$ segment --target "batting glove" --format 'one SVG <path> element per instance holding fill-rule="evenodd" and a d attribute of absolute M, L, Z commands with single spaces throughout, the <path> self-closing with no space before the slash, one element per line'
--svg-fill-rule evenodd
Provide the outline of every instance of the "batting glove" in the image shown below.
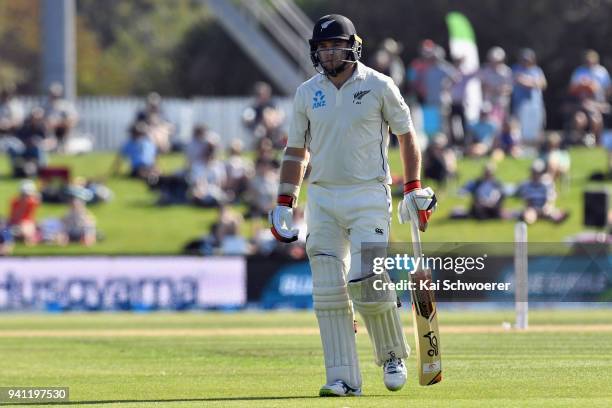
<path fill-rule="evenodd" d="M 401 224 L 407 223 L 414 219 L 420 230 L 424 232 L 427 227 L 429 219 L 437 205 L 437 200 L 433 190 L 429 187 L 422 190 L 420 180 L 415 180 L 404 184 L 404 196 L 403 200 L 399 202 L 398 209 L 398 217 Z"/>
<path fill-rule="evenodd" d="M 278 241 L 286 243 L 290 243 L 296 241 L 300 230 L 293 228 L 293 197 L 285 195 L 279 195 L 278 198 L 277 205 L 269 214 L 269 221 L 271 225 L 271 232 Z"/>

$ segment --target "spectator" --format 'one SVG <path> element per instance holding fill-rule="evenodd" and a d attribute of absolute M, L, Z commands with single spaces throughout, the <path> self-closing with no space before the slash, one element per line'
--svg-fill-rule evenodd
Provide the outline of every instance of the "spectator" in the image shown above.
<path fill-rule="evenodd" d="M 560 210 L 555 207 L 556 193 L 555 188 L 550 176 L 545 172 L 545 163 L 541 160 L 537 158 L 532 165 L 530 179 L 520 184 L 516 191 L 516 195 L 524 200 L 525 206 L 521 213 L 520 219 L 531 225 L 539 219 L 546 219 L 557 223 L 561 223 L 568 217 L 568 213 Z"/>
<path fill-rule="evenodd" d="M 453 83 L 459 81 L 460 77 L 460 72 L 445 60 L 446 53 L 441 46 L 436 46 L 435 50 L 422 74 L 424 83 L 424 102 L 423 106 L 424 124 L 425 131 L 430 137 L 441 130 L 444 134 L 448 134 L 446 127 L 448 123 L 448 117 L 450 112 L 451 98 L 450 91 Z"/>
<path fill-rule="evenodd" d="M 188 175 L 188 180 L 190 187 L 189 193 L 193 202 L 197 205 L 207 207 L 216 207 L 227 202 L 232 199 L 225 191 L 227 183 L 227 177 L 226 168 L 222 161 L 217 159 L 217 145 L 211 143 L 203 154 L 202 159 L 197 161 L 192 165 Z"/>
<path fill-rule="evenodd" d="M 78 121 L 78 113 L 73 103 L 63 98 L 64 90 L 63 86 L 59 82 L 54 82 L 49 88 L 48 100 L 44 107 L 45 123 L 48 130 L 55 137 L 57 144 L 57 150 L 64 153 L 66 149 L 66 143 L 72 131 L 76 126 Z"/>
<path fill-rule="evenodd" d="M 187 161 L 187 165 L 188 169 L 191 168 L 192 164 L 202 159 L 211 145 L 219 145 L 221 140 L 218 134 L 212 131 L 205 125 L 198 125 L 194 127 L 192 139 L 188 145 L 186 146 L 185 153 Z"/>
<path fill-rule="evenodd" d="M 11 87 L 5 87 L 0 92 L 0 138 L 1 138 L 7 135 L 14 135 L 22 125 L 24 120 L 24 109 L 22 104 L 14 98 L 14 89 Z"/>
<path fill-rule="evenodd" d="M 544 162 L 547 173 L 556 181 L 562 179 L 568 179 L 570 169 L 571 161 L 569 153 L 567 150 L 561 148 L 561 137 L 556 131 L 549 134 L 545 143 L 542 147 L 540 154 L 540 159 Z"/>
<path fill-rule="evenodd" d="M 44 111 L 40 108 L 34 108 L 29 115 L 21 128 L 17 132 L 17 140 L 9 146 L 8 151 L 14 177 L 35 177 L 40 168 L 46 165 L 47 159 L 45 151 L 46 131 L 46 127 L 44 117 Z"/>
<path fill-rule="evenodd" d="M 45 167 L 38 172 L 38 178 L 42 201 L 44 203 L 68 203 L 68 198 L 66 194 L 70 184 L 71 176 L 70 168 L 65 166 L 55 166 L 51 167 Z"/>
<path fill-rule="evenodd" d="M 271 164 L 275 167 L 279 167 L 279 163 L 276 157 L 277 155 L 277 151 L 275 151 L 272 142 L 268 139 L 262 139 L 257 143 L 255 151 L 256 160 L 261 160 L 266 161 Z"/>
<path fill-rule="evenodd" d="M 392 78 L 393 82 L 401 89 L 406 71 L 404 64 L 400 58 L 400 54 L 402 50 L 402 45 L 392 38 L 386 38 L 374 55 L 372 67 L 378 71 Z"/>
<path fill-rule="evenodd" d="M 29 180 L 25 180 L 21 182 L 20 195 L 12 199 L 10 206 L 10 213 L 8 222 L 8 226 L 11 230 L 12 236 L 17 240 L 22 241 L 27 245 L 34 245 L 39 242 L 39 238 L 36 225 L 36 212 L 40 204 L 36 187 L 33 181 Z"/>
<path fill-rule="evenodd" d="M 131 166 L 130 177 L 139 178 L 146 180 L 158 177 L 159 171 L 156 164 L 157 158 L 157 151 L 155 146 L 147 135 L 148 127 L 145 122 L 135 122 L 130 129 L 130 138 L 121 148 L 112 166 L 111 173 L 115 175 L 119 172 L 121 164 L 122 158 L 129 160 Z"/>
<path fill-rule="evenodd" d="M 584 64 L 575 69 L 571 77 L 569 89 L 569 93 L 573 99 L 571 129 L 579 134 L 571 135 L 572 141 L 576 142 L 580 141 L 584 142 L 582 133 L 592 133 L 595 140 L 586 140 L 586 144 L 593 144 L 601 135 L 603 128 L 603 114 L 610 112 L 607 100 L 612 93 L 612 86 L 609 74 L 605 67 L 599 64 L 599 54 L 593 50 L 587 50 L 584 55 Z"/>
<path fill-rule="evenodd" d="M 96 226 L 96 222 L 94 216 L 87 210 L 85 202 L 86 198 L 81 188 L 72 186 L 69 190 L 70 199 L 69 204 L 70 207 L 68 213 L 62 218 L 63 230 L 63 243 L 70 243 L 77 242 L 83 245 L 88 246 L 95 244 L 97 239 Z"/>
<path fill-rule="evenodd" d="M 146 123 L 149 129 L 148 135 L 155 145 L 159 153 L 166 153 L 170 152 L 172 147 L 171 138 L 175 130 L 174 125 L 167 120 L 163 115 L 161 106 L 162 98 L 158 93 L 153 92 L 148 94 L 146 101 L 145 108 L 139 111 L 136 116 L 136 121 L 142 121 Z"/>
<path fill-rule="evenodd" d="M 247 190 L 249 180 L 253 175 L 253 170 L 251 162 L 244 157 L 242 151 L 242 142 L 238 139 L 234 139 L 230 144 L 228 151 L 228 157 L 225 163 L 227 176 L 227 184 L 226 189 L 232 192 L 236 200 Z"/>
<path fill-rule="evenodd" d="M 445 185 L 447 181 L 455 176 L 456 170 L 456 158 L 453 150 L 449 147 L 447 138 L 443 133 L 439 133 L 428 146 L 424 154 L 423 160 L 425 177 L 436 181 L 442 185 Z"/>
<path fill-rule="evenodd" d="M 448 116 L 448 128 L 450 140 L 450 144 L 456 146 L 461 144 L 464 148 L 467 140 L 467 120 L 465 110 L 467 84 L 472 78 L 471 76 L 464 74 L 460 68 L 463 62 L 463 58 L 453 58 L 453 65 L 456 72 L 454 80 L 450 89 L 450 99 L 451 101 L 450 112 Z"/>
<path fill-rule="evenodd" d="M 494 142 L 494 151 L 493 158 L 498 157 L 503 158 L 506 154 L 513 158 L 517 158 L 521 154 L 520 141 L 520 131 L 516 122 L 512 117 L 507 117 L 504 121 L 500 132 Z"/>
<path fill-rule="evenodd" d="M 282 138 L 283 134 L 281 128 L 284 119 L 284 115 L 282 111 L 278 109 L 272 98 L 272 89 L 270 85 L 264 82 L 257 82 L 254 87 L 254 103 L 243 112 L 242 119 L 244 126 L 248 128 L 252 133 L 256 142 L 264 138 L 268 138 L 272 141 L 276 148 L 281 148 Z"/>
<path fill-rule="evenodd" d="M 460 193 L 469 193 L 472 197 L 472 201 L 469 212 L 469 216 L 479 220 L 492 219 L 497 219 L 502 218 L 502 211 L 503 201 L 505 197 L 502 183 L 495 177 L 495 169 L 493 165 L 489 164 L 484 169 L 482 176 L 475 180 L 470 181 L 461 189 Z"/>
<path fill-rule="evenodd" d="M 13 237 L 7 223 L 4 219 L 0 218 L 0 256 L 5 256 L 10 255 L 13 249 Z"/>
<path fill-rule="evenodd" d="M 470 142 L 467 151 L 468 155 L 479 157 L 488 154 L 493 144 L 497 134 L 498 129 L 495 123 L 490 118 L 490 112 L 488 106 L 485 105 L 481 111 L 480 116 L 478 121 L 469 127 L 469 138 Z"/>
<path fill-rule="evenodd" d="M 512 70 L 504 63 L 506 56 L 505 50 L 497 46 L 490 49 L 487 54 L 487 62 L 485 66 L 478 70 L 475 76 L 481 81 L 483 96 L 483 103 L 490 105 L 490 119 L 500 128 L 508 112 L 510 98 L 513 83 L 512 76 Z"/>
<path fill-rule="evenodd" d="M 408 93 L 416 98 L 416 100 L 421 106 L 425 101 L 426 91 L 424 75 L 427 70 L 432 63 L 435 62 L 435 52 L 437 45 L 430 39 L 424 39 L 419 46 L 419 56 L 412 61 L 407 71 L 408 87 Z"/>
<path fill-rule="evenodd" d="M 267 217 L 269 212 L 273 209 L 276 204 L 276 198 L 279 181 L 279 172 L 270 162 L 259 158 L 256 163 L 254 178 L 250 181 L 248 190 L 246 194 L 246 203 L 248 207 L 247 218 Z"/>
<path fill-rule="evenodd" d="M 547 83 L 545 76 L 541 68 L 536 65 L 536 54 L 532 49 L 526 48 L 519 51 L 518 63 L 512 67 L 514 81 L 514 85 L 512 95 L 512 115 L 517 118 L 520 124 L 520 135 L 523 142 L 533 145 L 537 142 L 540 137 L 545 121 L 545 110 L 543 98 L 543 90 L 546 89 Z"/>
<path fill-rule="evenodd" d="M 239 234 L 239 222 L 233 221 L 227 224 L 222 230 L 222 236 L 220 248 L 220 255 L 246 255 L 251 254 L 252 250 L 251 244 L 249 243 L 247 239 Z"/>
<path fill-rule="evenodd" d="M 248 250 L 245 252 L 250 252 L 250 246 L 243 238 L 238 236 L 237 231 L 238 226 L 243 222 L 241 215 L 232 210 L 229 206 L 222 204 L 219 207 L 218 218 L 211 226 L 208 234 L 201 238 L 192 241 L 187 244 L 184 249 L 185 253 L 191 254 L 206 255 L 220 254 L 225 250 L 227 254 L 245 253 L 241 250 Z"/>

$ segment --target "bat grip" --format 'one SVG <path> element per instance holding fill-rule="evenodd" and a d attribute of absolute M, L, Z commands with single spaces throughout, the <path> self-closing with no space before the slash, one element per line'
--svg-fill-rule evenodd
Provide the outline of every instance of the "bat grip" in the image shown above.
<path fill-rule="evenodd" d="M 420 232 L 417 223 L 419 221 L 413 220 L 412 219 L 410 223 L 411 227 L 411 231 L 413 250 L 414 254 L 412 255 L 416 258 L 422 256 L 422 249 L 420 237 Z"/>

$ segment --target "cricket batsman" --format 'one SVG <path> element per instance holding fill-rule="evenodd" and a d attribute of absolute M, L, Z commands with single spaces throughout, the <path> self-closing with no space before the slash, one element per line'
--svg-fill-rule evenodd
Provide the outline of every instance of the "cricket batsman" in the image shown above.
<path fill-rule="evenodd" d="M 320 18 L 314 27 L 312 37 L 309 41 L 312 62 L 319 73 L 299 86 L 295 96 L 287 146 L 281 168 L 278 204 L 270 214 L 272 232 L 279 241 L 290 242 L 297 240 L 298 231 L 293 227 L 293 213 L 307 164 L 311 164 L 306 211 L 307 232 L 306 247 L 312 272 L 314 309 L 317 317 L 323 349 L 327 381 L 320 389 L 319 396 L 344 396 L 361 395 L 362 380 L 356 350 L 353 309 L 357 310 L 364 320 L 374 351 L 376 364 L 382 366 L 384 383 L 391 392 L 401 389 L 406 382 L 407 372 L 404 362 L 410 351 L 403 332 L 396 301 L 371 302 L 360 300 L 358 294 L 378 276 L 361 268 L 361 246 L 363 242 L 388 243 L 392 207 L 390 189 L 391 178 L 388 161 L 389 129 L 399 137 L 404 177 L 404 197 L 398 208 L 400 223 L 416 221 L 423 232 L 437 201 L 431 188 L 422 189 L 420 182 L 421 158 L 409 109 L 392 79 L 360 63 L 362 43 L 351 20 L 341 15 L 332 14 Z M 395 293 L 388 293 L 387 299 L 396 299 Z"/>

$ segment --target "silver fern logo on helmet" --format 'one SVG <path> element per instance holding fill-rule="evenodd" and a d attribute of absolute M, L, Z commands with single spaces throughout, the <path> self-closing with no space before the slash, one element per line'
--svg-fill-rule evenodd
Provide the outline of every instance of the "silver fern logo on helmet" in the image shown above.
<path fill-rule="evenodd" d="M 322 31 L 327 28 L 330 24 L 334 22 L 335 20 L 332 19 L 322 23 L 321 26 L 321 31 Z"/>

